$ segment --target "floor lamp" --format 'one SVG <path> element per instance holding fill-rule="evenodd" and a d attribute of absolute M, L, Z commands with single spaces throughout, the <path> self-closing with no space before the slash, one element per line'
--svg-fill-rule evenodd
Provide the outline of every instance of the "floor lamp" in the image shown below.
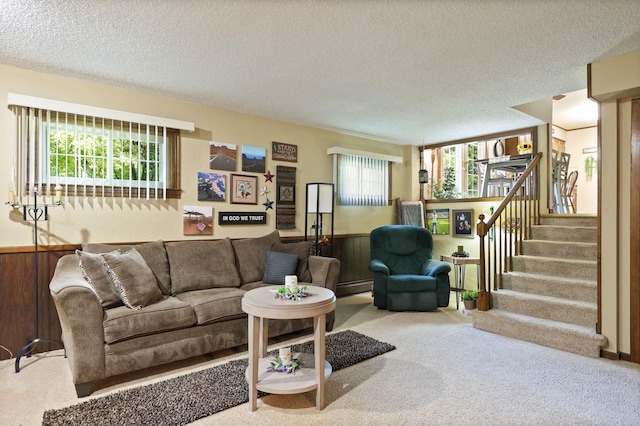
<path fill-rule="evenodd" d="M 34 221 L 34 273 L 35 277 L 34 281 L 35 289 L 35 330 L 34 339 L 26 345 L 18 352 L 15 362 L 15 371 L 17 374 L 20 370 L 19 361 L 23 355 L 30 357 L 36 345 L 42 342 L 58 343 L 64 348 L 63 341 L 55 339 L 47 339 L 39 338 L 39 277 L 38 221 L 48 221 L 48 208 L 63 205 L 61 200 L 62 194 L 62 188 L 56 185 L 54 202 L 50 204 L 42 203 L 38 205 L 38 194 L 35 188 L 33 190 L 33 204 L 21 204 L 15 200 L 15 194 L 11 189 L 9 192 L 9 202 L 5 203 L 14 208 L 23 208 L 23 221 Z"/>
<path fill-rule="evenodd" d="M 305 242 L 307 239 L 307 231 L 309 230 L 308 221 L 309 215 L 315 216 L 311 233 L 315 235 L 313 247 L 313 255 L 321 255 L 321 245 L 320 240 L 323 236 L 323 214 L 331 214 L 331 236 L 328 243 L 330 250 L 330 256 L 333 256 L 333 245 L 334 223 L 333 217 L 334 203 L 334 184 L 330 183 L 308 183 L 306 187 L 306 203 L 305 226 Z"/>

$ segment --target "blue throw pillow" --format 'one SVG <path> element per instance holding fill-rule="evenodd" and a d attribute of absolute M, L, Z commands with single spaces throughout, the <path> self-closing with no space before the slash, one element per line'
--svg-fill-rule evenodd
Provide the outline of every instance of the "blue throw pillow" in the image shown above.
<path fill-rule="evenodd" d="M 293 254 L 271 251 L 267 251 L 266 256 L 265 273 L 262 281 L 265 283 L 272 284 L 285 285 L 285 275 L 295 275 L 298 263 L 298 258 L 297 254 Z"/>

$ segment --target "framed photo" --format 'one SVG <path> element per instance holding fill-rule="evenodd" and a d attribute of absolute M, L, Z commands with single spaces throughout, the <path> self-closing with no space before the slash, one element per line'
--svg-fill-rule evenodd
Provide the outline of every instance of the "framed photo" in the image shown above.
<path fill-rule="evenodd" d="M 231 174 L 230 191 L 230 200 L 232 204 L 257 204 L 258 177 L 254 176 L 235 174 Z"/>
<path fill-rule="evenodd" d="M 453 224 L 453 236 L 461 238 L 474 238 L 474 230 L 475 226 L 474 213 L 473 209 L 466 210 L 453 210 L 453 215 L 454 219 Z"/>
<path fill-rule="evenodd" d="M 426 209 L 427 225 L 427 229 L 429 229 L 434 236 L 441 235 L 450 235 L 450 209 Z"/>

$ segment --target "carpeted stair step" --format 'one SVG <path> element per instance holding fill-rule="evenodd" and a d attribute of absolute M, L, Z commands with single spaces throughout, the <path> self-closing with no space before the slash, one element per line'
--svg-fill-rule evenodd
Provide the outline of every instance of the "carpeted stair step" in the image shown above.
<path fill-rule="evenodd" d="M 593 280 L 597 279 L 597 262 L 595 261 L 572 259 L 564 259 L 536 256 L 520 255 L 513 257 L 513 271 L 518 272 L 540 275 L 549 275 L 566 278 Z"/>
<path fill-rule="evenodd" d="M 590 227 L 597 228 L 597 216 L 593 215 L 580 215 L 558 214 L 556 215 L 542 215 L 540 218 L 540 224 L 543 225 L 568 226 L 573 226 Z"/>
<path fill-rule="evenodd" d="M 597 228 L 593 227 L 573 226 L 534 225 L 531 230 L 532 240 L 542 240 L 562 242 L 574 242 L 597 243 Z"/>
<path fill-rule="evenodd" d="M 517 292 L 503 289 L 492 293 L 493 308 L 529 316 L 541 318 L 573 324 L 582 326 L 595 328 L 597 320 L 597 307 L 596 303 L 572 300 L 528 293 Z"/>
<path fill-rule="evenodd" d="M 587 327 L 513 313 L 495 309 L 484 312 L 476 309 L 470 312 L 474 327 L 478 329 L 529 342 L 594 358 L 600 357 L 600 350 L 607 344 L 607 339 L 594 331 L 593 327 Z"/>
<path fill-rule="evenodd" d="M 593 280 L 584 280 L 544 275 L 538 275 L 515 272 L 511 272 L 503 275 L 503 288 L 509 290 L 555 297 L 594 303 L 597 303 L 597 281 Z"/>
<path fill-rule="evenodd" d="M 522 242 L 523 254 L 533 256 L 537 256 L 552 257 L 568 259 L 597 260 L 597 243 L 570 242 L 539 240 L 526 240 Z"/>

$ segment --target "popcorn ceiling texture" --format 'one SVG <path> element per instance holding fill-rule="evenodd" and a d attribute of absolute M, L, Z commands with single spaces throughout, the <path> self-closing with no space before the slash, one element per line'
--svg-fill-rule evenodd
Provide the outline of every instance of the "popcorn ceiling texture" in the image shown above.
<path fill-rule="evenodd" d="M 58 0 L 47 1 L 3 0 L 0 4 L 0 63 L 169 97 L 263 117 L 348 133 L 401 144 L 433 143 L 541 124 L 539 120 L 511 108 L 587 87 L 586 64 L 640 49 L 640 11 L 635 0 L 602 1 L 590 0 L 509 2 L 499 1 L 396 1 L 390 2 L 358 0 L 346 2 L 282 1 L 118 1 Z"/>

